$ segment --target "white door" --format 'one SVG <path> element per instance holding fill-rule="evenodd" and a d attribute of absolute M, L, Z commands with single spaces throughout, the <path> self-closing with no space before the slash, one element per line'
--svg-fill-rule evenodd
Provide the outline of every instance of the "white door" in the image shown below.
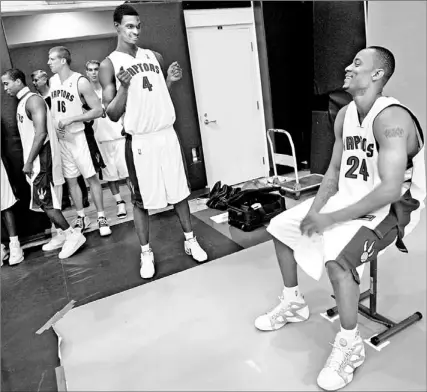
<path fill-rule="evenodd" d="M 217 181 L 230 185 L 265 176 L 268 160 L 266 156 L 266 141 L 263 117 L 260 106 L 261 97 L 258 82 L 255 51 L 253 51 L 251 26 L 223 26 L 220 30 L 217 26 L 192 28 L 187 31 L 191 63 L 194 82 L 208 186 L 212 187 Z"/>

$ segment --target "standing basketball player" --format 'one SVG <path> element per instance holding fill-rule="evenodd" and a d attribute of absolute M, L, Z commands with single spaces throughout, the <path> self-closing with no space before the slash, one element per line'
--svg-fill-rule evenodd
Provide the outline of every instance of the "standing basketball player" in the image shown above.
<path fill-rule="evenodd" d="M 101 103 L 88 80 L 79 73 L 70 70 L 71 55 L 68 49 L 62 46 L 50 48 L 48 64 L 55 75 L 50 80 L 50 94 L 52 102 L 52 113 L 55 125 L 58 131 L 58 138 L 60 143 L 64 177 L 66 178 L 77 212 L 75 227 L 84 231 L 89 221 L 84 212 L 81 191 L 77 183 L 77 179 L 80 174 L 88 181 L 98 214 L 98 225 L 101 236 L 110 235 L 111 231 L 104 213 L 103 196 L 101 185 L 97 177 L 85 131 L 85 124 L 102 116 L 103 112 Z M 85 111 L 83 106 L 88 105 L 89 110 Z"/>
<path fill-rule="evenodd" d="M 102 171 L 103 179 L 107 181 L 112 194 L 116 201 L 118 210 L 117 215 L 119 219 L 124 219 L 127 215 L 125 202 L 121 199 L 119 180 L 128 178 L 128 172 L 125 159 L 125 138 L 122 132 L 123 127 L 121 122 L 112 122 L 107 116 L 96 119 L 94 126 L 95 137 L 106 166 Z M 102 101 L 102 88 L 99 81 L 99 72 L 100 62 L 96 60 L 91 60 L 86 63 L 86 73 L 88 78 L 98 96 Z"/>
<path fill-rule="evenodd" d="M 344 89 L 352 95 L 353 101 L 339 111 L 335 123 L 335 141 L 331 161 L 316 197 L 306 201 L 272 219 L 268 231 L 273 235 L 278 259 L 285 286 L 280 304 L 268 313 L 256 319 L 255 326 L 262 331 L 276 330 L 291 322 L 300 322 L 309 319 L 309 309 L 298 287 L 297 262 L 306 273 L 319 280 L 325 263 L 331 281 L 339 313 L 341 328 L 334 341 L 332 351 L 317 379 L 318 385 L 325 390 L 336 390 L 342 388 L 352 381 L 354 370 L 365 361 L 364 344 L 357 327 L 360 276 L 366 263 L 372 261 L 377 255 L 394 242 L 401 251 L 407 251 L 401 238 L 411 232 L 419 220 L 426 193 L 426 187 L 423 133 L 414 114 L 396 99 L 382 95 L 383 88 L 394 72 L 395 62 L 393 54 L 385 48 L 373 46 L 359 52 L 345 71 Z"/>
<path fill-rule="evenodd" d="M 61 229 L 65 235 L 61 246 L 62 250 L 59 254 L 59 258 L 63 259 L 71 256 L 85 243 L 86 239 L 80 232 L 72 229 L 61 212 L 61 190 L 64 182 L 61 159 L 57 137 L 54 129 L 50 112 L 46 103 L 38 94 L 32 93 L 27 86 L 24 73 L 17 69 L 9 69 L 1 77 L 5 90 L 10 96 L 17 97 L 19 101 L 17 109 L 17 122 L 23 149 L 24 164 L 23 171 L 30 185 L 31 191 L 30 209 L 37 211 L 43 210 L 55 226 Z"/>
<path fill-rule="evenodd" d="M 12 210 L 13 205 L 17 202 L 17 200 L 13 191 L 6 171 L 3 164 L 3 160 L 1 160 L 1 214 L 10 238 L 9 249 L 9 255 L 7 255 L 4 244 L 1 244 L 1 265 L 3 265 L 3 261 L 9 257 L 9 265 L 14 265 L 24 261 L 24 254 L 19 242 L 17 229 L 14 214 Z"/>
<path fill-rule="evenodd" d="M 49 80 L 48 76 L 46 72 L 42 70 L 36 70 L 31 74 L 32 82 L 34 86 L 37 91 L 45 100 L 48 106 L 51 111 L 51 101 L 49 84 Z M 86 208 L 90 206 L 88 196 L 88 192 L 86 184 L 82 175 L 80 175 L 77 180 L 80 188 L 82 192 L 83 203 L 83 207 Z M 66 181 L 63 186 L 62 211 L 69 207 L 71 207 L 69 191 Z"/>
<path fill-rule="evenodd" d="M 175 82 L 181 79 L 183 73 L 176 61 L 168 68 L 166 81 L 162 71 L 164 65 L 162 56 L 150 50 L 139 48 L 137 44 L 141 28 L 141 23 L 137 12 L 131 5 L 124 4 L 117 7 L 114 12 L 114 23 L 118 36 L 117 48 L 102 63 L 100 69 L 100 82 L 103 89 L 103 102 L 108 116 L 114 121 L 122 120 L 127 134 L 126 149 L 126 159 L 132 191 L 132 200 L 134 204 L 134 222 L 142 249 L 140 274 L 142 278 L 150 278 L 155 274 L 154 257 L 149 244 L 149 220 L 148 209 L 157 209 L 172 204 L 178 216 L 185 235 L 184 247 L 186 252 L 199 262 L 207 261 L 207 255 L 193 235 L 187 198 L 190 194 L 178 139 L 173 126 L 175 119 L 175 110 L 168 89 Z"/>

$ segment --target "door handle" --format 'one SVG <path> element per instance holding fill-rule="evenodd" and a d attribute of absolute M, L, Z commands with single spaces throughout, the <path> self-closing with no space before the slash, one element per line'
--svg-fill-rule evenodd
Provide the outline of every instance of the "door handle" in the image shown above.
<path fill-rule="evenodd" d="M 211 120 L 205 119 L 204 122 L 205 125 L 208 125 L 210 123 L 216 123 L 216 120 Z"/>

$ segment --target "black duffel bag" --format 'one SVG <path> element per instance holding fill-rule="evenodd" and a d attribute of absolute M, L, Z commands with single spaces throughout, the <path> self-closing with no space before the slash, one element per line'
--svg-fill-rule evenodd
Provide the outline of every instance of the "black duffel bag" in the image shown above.
<path fill-rule="evenodd" d="M 251 231 L 261 226 L 277 215 L 286 210 L 285 198 L 278 194 L 272 194 L 271 192 L 279 190 L 279 187 L 267 187 L 265 188 L 245 190 L 240 192 L 231 198 L 228 202 L 228 222 L 229 224 L 246 232 Z"/>

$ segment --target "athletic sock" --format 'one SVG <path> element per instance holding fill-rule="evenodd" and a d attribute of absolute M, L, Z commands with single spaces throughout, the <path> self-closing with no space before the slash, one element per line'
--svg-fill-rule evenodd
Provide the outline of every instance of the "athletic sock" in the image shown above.
<path fill-rule="evenodd" d="M 187 241 L 193 238 L 194 238 L 194 236 L 193 231 L 187 233 L 185 232 L 184 231 L 185 238 Z"/>
<path fill-rule="evenodd" d="M 142 252 L 146 252 L 150 250 L 150 247 L 148 242 L 146 245 L 141 245 L 141 248 Z"/>
<path fill-rule="evenodd" d="M 85 215 L 84 208 L 83 210 L 77 211 L 76 211 L 78 216 L 81 217 L 85 217 Z"/>
<path fill-rule="evenodd" d="M 113 195 L 116 202 L 118 202 L 122 201 L 122 199 L 120 193 L 119 193 L 115 195 Z"/>
<path fill-rule="evenodd" d="M 341 330 L 340 332 L 341 336 L 345 338 L 349 343 L 353 343 L 354 339 L 355 341 L 357 330 L 358 330 L 357 326 L 357 324 L 355 328 L 350 330 L 346 329 L 344 329 L 341 325 Z"/>
<path fill-rule="evenodd" d="M 10 243 L 18 244 L 19 242 L 18 236 L 11 236 L 10 239 Z"/>
<path fill-rule="evenodd" d="M 294 287 L 287 287 L 285 286 L 283 290 L 283 294 L 285 299 L 289 300 L 302 299 L 302 295 L 299 289 L 298 285 Z"/>
<path fill-rule="evenodd" d="M 64 232 L 62 233 L 67 237 L 72 234 L 74 233 L 74 229 L 71 227 L 69 227 L 69 228 L 63 231 L 61 229 L 57 229 L 62 231 L 60 232 Z M 59 231 L 58 234 L 59 236 Z"/>
<path fill-rule="evenodd" d="M 104 211 L 99 212 L 96 214 L 98 214 L 98 218 L 105 217 L 105 215 Z"/>

